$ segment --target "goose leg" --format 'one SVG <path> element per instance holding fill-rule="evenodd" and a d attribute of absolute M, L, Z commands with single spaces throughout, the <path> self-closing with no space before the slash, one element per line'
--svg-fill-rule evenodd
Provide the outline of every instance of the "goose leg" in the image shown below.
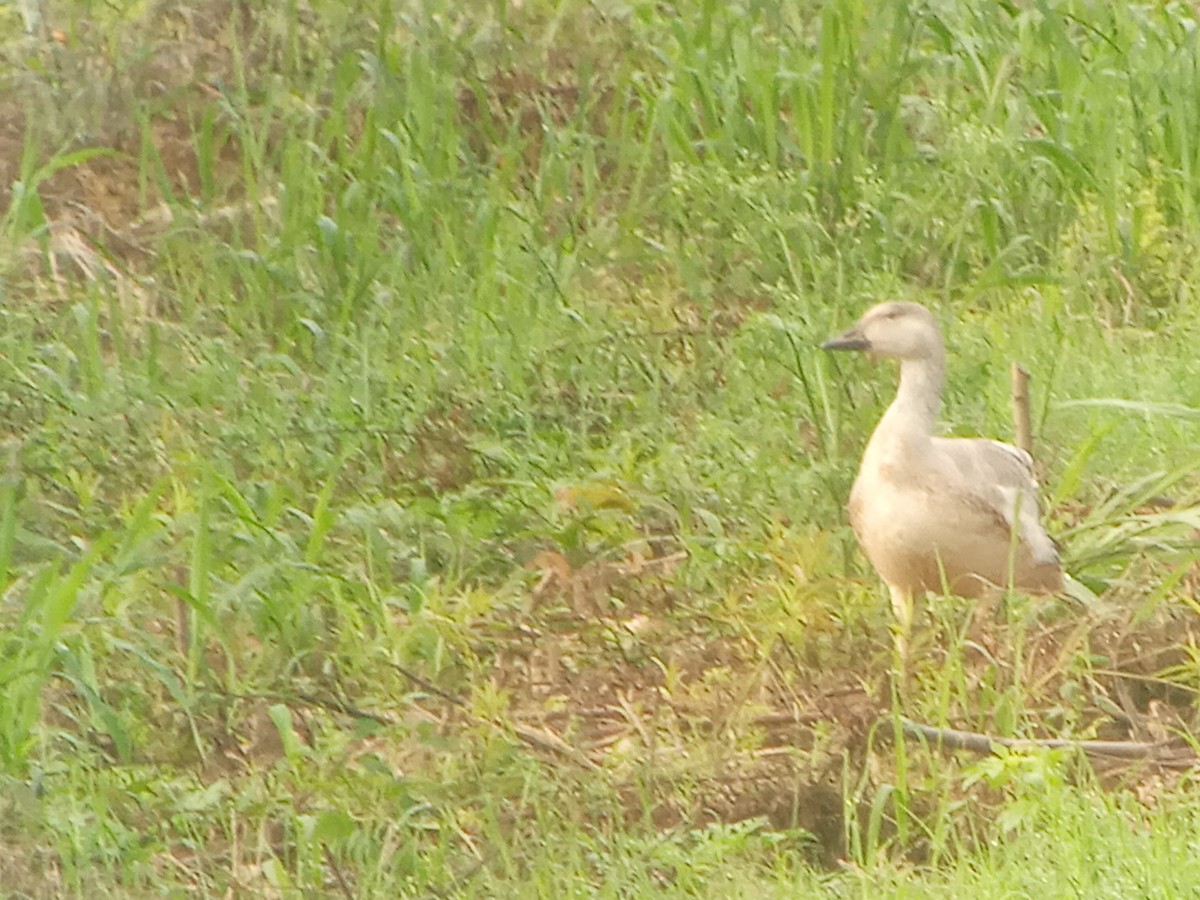
<path fill-rule="evenodd" d="M 912 591 L 888 584 L 893 611 L 896 619 L 895 634 L 895 645 L 898 657 L 902 664 L 907 660 L 909 640 L 911 635 L 914 615 L 914 599 Z"/>

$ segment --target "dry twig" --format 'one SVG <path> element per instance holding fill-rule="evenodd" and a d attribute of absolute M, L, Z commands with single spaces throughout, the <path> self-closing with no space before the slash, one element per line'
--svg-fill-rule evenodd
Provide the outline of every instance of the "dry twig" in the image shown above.
<path fill-rule="evenodd" d="M 1033 457 L 1033 446 L 1029 391 L 1029 372 L 1016 362 L 1012 362 L 1011 367 L 1012 401 L 1014 428 L 1014 444 Z"/>
<path fill-rule="evenodd" d="M 540 729 L 513 723 L 508 726 L 499 721 L 473 713 L 465 701 L 441 689 L 428 680 L 400 665 L 393 663 L 393 667 L 401 674 L 419 687 L 456 707 L 468 717 L 502 731 L 510 730 L 521 740 L 533 748 L 566 758 L 587 769 L 599 769 L 597 765 L 549 729 Z"/>

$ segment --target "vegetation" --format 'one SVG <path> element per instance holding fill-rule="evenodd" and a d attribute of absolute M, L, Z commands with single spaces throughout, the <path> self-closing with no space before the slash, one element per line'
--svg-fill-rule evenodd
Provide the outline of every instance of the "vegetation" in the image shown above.
<path fill-rule="evenodd" d="M 1197 729 L 1197 419 L 1200 415 L 1200 29 L 1189 4 L 877 2 L 591 3 L 581 0 L 127 4 L 53 0 L 0 8 L 0 363 L 5 444 L 0 496 L 0 882 L 15 895 L 519 896 L 1176 895 L 1198 882 L 1196 786 L 1189 772 L 1088 762 L 1062 750 L 956 756 L 896 738 L 898 716 L 999 735 L 1163 739 Z M 892 684 L 888 603 L 848 532 L 842 507 L 865 438 L 891 393 L 891 373 L 819 354 L 817 344 L 881 298 L 921 300 L 939 312 L 952 356 L 944 420 L 954 434 L 1008 434 L 1008 364 L 1030 369 L 1048 515 L 1080 587 L 1054 602 L 1011 597 L 994 616 L 950 597 L 927 605 L 905 685 Z"/>

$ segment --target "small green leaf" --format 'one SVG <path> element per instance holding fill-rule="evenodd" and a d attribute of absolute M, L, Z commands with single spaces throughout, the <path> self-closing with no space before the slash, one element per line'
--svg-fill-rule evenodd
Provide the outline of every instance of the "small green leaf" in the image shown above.
<path fill-rule="evenodd" d="M 274 704 L 268 708 L 268 715 L 278 731 L 286 755 L 289 759 L 300 755 L 303 749 L 303 745 L 296 734 L 290 709 L 285 704 Z"/>
<path fill-rule="evenodd" d="M 354 834 L 357 828 L 357 823 L 351 816 L 340 810 L 328 810 L 319 814 L 312 832 L 313 839 L 323 843 L 339 843 Z"/>

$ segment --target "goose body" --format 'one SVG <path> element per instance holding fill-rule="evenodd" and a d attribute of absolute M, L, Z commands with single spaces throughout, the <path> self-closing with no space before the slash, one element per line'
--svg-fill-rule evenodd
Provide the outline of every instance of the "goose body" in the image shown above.
<path fill-rule="evenodd" d="M 893 357 L 900 362 L 900 382 L 896 397 L 879 422 L 866 447 L 848 505 L 850 521 L 861 548 L 889 589 L 902 628 L 908 627 L 914 597 L 926 591 L 976 598 L 1010 586 L 1029 593 L 1053 592 L 1062 588 L 1063 572 L 1055 544 L 1039 521 L 1036 483 L 1030 454 L 1009 444 L 983 438 L 941 438 L 933 435 L 944 379 L 944 347 L 936 321 L 928 310 L 917 303 L 889 302 L 871 308 L 851 329 L 821 345 L 828 350 L 862 350 L 874 357 Z"/>

